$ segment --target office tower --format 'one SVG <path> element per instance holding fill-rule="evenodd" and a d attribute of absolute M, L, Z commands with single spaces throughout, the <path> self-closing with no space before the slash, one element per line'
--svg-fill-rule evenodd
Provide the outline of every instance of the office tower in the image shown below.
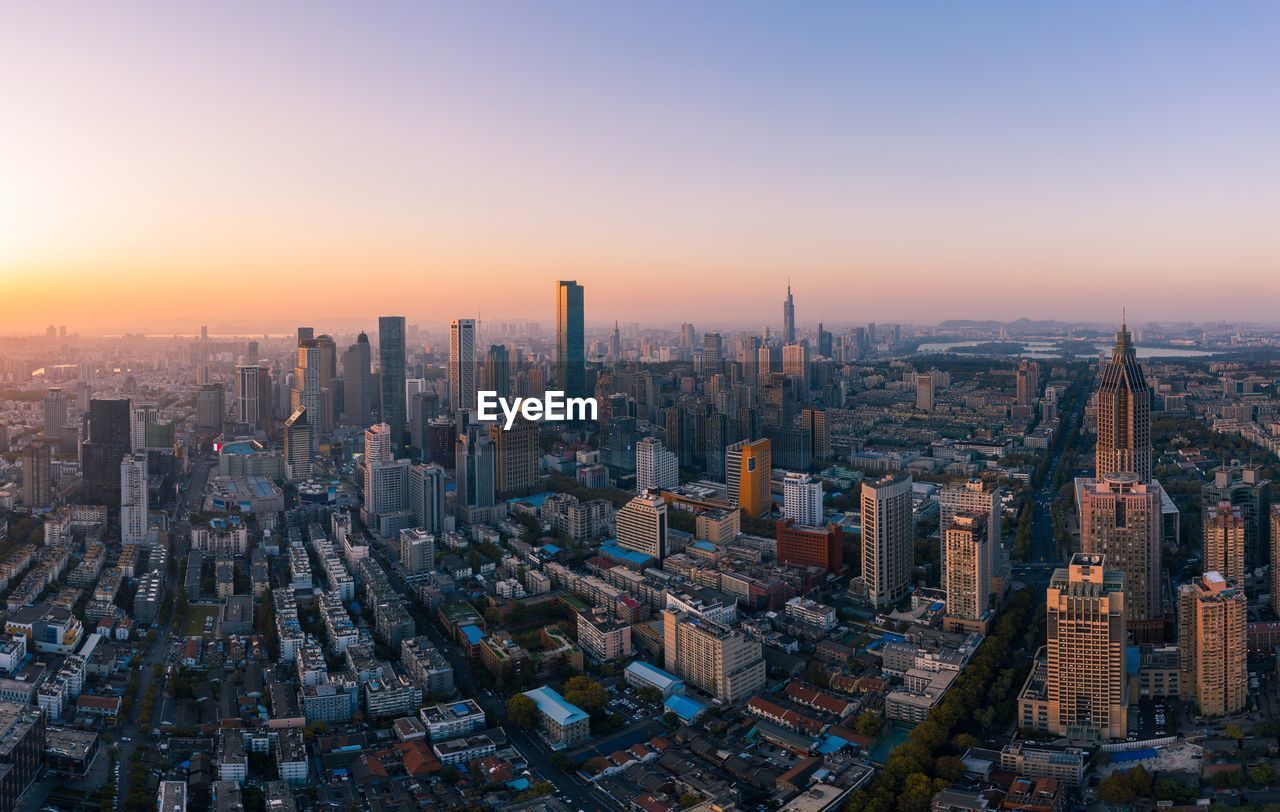
<path fill-rule="evenodd" d="M 1100 480 L 1113 472 L 1135 472 L 1141 483 L 1151 480 L 1153 460 L 1151 441 L 1151 394 L 1126 327 L 1122 323 L 1110 361 L 1102 373 L 1096 398 L 1097 410 L 1096 478 Z"/>
<path fill-rule="evenodd" d="M 256 364 L 237 365 L 235 396 L 235 422 L 239 424 L 258 425 L 261 419 L 261 408 L 260 401 L 262 389 L 259 377 L 264 370 Z"/>
<path fill-rule="evenodd" d="M 332 336 L 325 334 L 317 337 L 314 341 L 315 351 L 319 354 L 320 385 L 322 408 L 322 430 L 326 433 L 331 432 L 338 423 L 342 405 L 337 374 L 337 351 L 336 344 Z"/>
<path fill-rule="evenodd" d="M 1220 502 L 1215 505 L 1206 506 L 1203 511 L 1203 564 L 1205 571 L 1219 573 L 1236 586 L 1244 586 L 1245 569 L 1246 520 L 1242 509 L 1227 502 Z"/>
<path fill-rule="evenodd" d="M 671 489 L 679 484 L 679 464 L 676 455 L 667 449 L 661 441 L 654 437 L 644 437 L 636 445 L 636 485 L 638 493 L 653 489 Z"/>
<path fill-rule="evenodd" d="M 475 362 L 474 358 L 475 324 L 474 319 L 456 319 L 451 322 L 450 331 L 449 370 L 449 391 L 450 407 L 452 411 L 463 410 L 470 411 L 476 408 Z"/>
<path fill-rule="evenodd" d="M 43 404 L 44 408 L 44 433 L 47 438 L 57 441 L 68 422 L 68 399 L 66 393 L 60 388 L 50 388 L 46 393 Z"/>
<path fill-rule="evenodd" d="M 769 383 L 772 372 L 773 350 L 767 346 L 761 346 L 757 351 L 756 369 L 757 373 L 756 385 L 761 388 L 765 386 Z"/>
<path fill-rule="evenodd" d="M 783 331 L 782 340 L 784 345 L 794 343 L 796 339 L 795 316 L 794 302 L 790 286 L 788 283 L 787 290 L 787 296 L 783 305 Z"/>
<path fill-rule="evenodd" d="M 651 489 L 640 493 L 617 511 L 615 524 L 618 545 L 626 549 L 647 555 L 661 561 L 666 556 L 667 524 L 667 507 L 659 491 Z"/>
<path fill-rule="evenodd" d="M 294 481 L 309 479 L 312 474 L 313 450 L 313 434 L 306 408 L 302 407 L 293 412 L 291 416 L 286 420 L 284 430 L 284 454 L 285 476 L 288 480 Z"/>
<path fill-rule="evenodd" d="M 692 467 L 694 456 L 694 418 L 686 408 L 676 405 L 665 409 L 663 413 L 663 424 L 665 429 L 666 445 L 676 456 L 678 467 Z"/>
<path fill-rule="evenodd" d="M 694 613 L 670 610 L 663 610 L 664 632 L 663 636 L 664 668 L 728 705 L 743 703 L 765 688 L 765 666 L 760 642 Z"/>
<path fill-rule="evenodd" d="M 203 384 L 196 390 L 196 423 L 198 428 L 205 431 L 218 432 L 222 431 L 226 408 L 225 390 L 222 384 Z"/>
<path fill-rule="evenodd" d="M 20 808 L 19 800 L 41 773 L 46 763 L 46 713 L 40 708 L 30 704 L 6 701 L 0 701 L 0 775 L 3 779 L 0 783 L 0 809 L 13 810 Z M 52 634 L 55 627 L 50 623 L 47 630 Z M 45 702 L 42 695 L 39 702 Z"/>
<path fill-rule="evenodd" d="M 410 441 L 413 448 L 420 454 L 422 459 L 427 459 L 428 438 L 432 421 L 438 417 L 440 409 L 439 396 L 435 390 L 426 390 L 414 394 L 409 401 L 409 413 Z"/>
<path fill-rule="evenodd" d="M 803 526 L 820 526 L 824 523 L 823 502 L 823 487 L 821 481 L 815 480 L 807 473 L 787 472 L 784 481 L 784 516 Z"/>
<path fill-rule="evenodd" d="M 775 525 L 776 557 L 779 564 L 804 567 L 818 566 L 831 573 L 839 574 L 844 570 L 843 552 L 844 534 L 840 527 L 833 525 L 806 526 L 789 519 L 783 519 Z"/>
<path fill-rule="evenodd" d="M 413 512 L 416 526 L 437 537 L 444 532 L 446 507 L 445 486 L 446 475 L 443 468 L 435 464 L 413 465 L 409 471 L 410 508 Z"/>
<path fill-rule="evenodd" d="M 557 383 L 568 397 L 585 397 L 589 395 L 586 384 L 585 367 L 584 298 L 584 288 L 575 281 L 559 281 L 557 295 L 557 342 L 556 347 Z"/>
<path fill-rule="evenodd" d="M 1163 628 L 1160 585 L 1161 559 L 1161 499 L 1159 485 L 1140 482 L 1136 474 L 1115 472 L 1100 481 L 1076 480 L 1082 551 L 1087 554 L 1105 556 L 1108 568 L 1124 573 L 1126 626 L 1140 642 L 1157 642 Z"/>
<path fill-rule="evenodd" d="M 495 487 L 500 496 L 523 496 L 534 492 L 540 484 L 539 463 L 541 453 L 539 424 L 519 416 L 508 430 L 498 422 L 489 424 L 488 429 L 495 455 Z"/>
<path fill-rule="evenodd" d="M 916 386 L 916 409 L 933 412 L 935 405 L 935 381 L 932 375 L 927 373 L 916 374 L 915 382 Z"/>
<path fill-rule="evenodd" d="M 1068 567 L 1055 570 L 1046 592 L 1047 662 L 1046 691 L 1050 733 L 1087 740 L 1124 738 L 1127 734 L 1126 599 L 1123 573 L 1108 568 L 1105 556 L 1077 552 L 1072 558 Z"/>
<path fill-rule="evenodd" d="M 275 417 L 275 393 L 270 366 L 259 364 L 257 373 L 258 387 L 258 412 L 259 418 L 256 426 L 270 438 L 274 433 Z"/>
<path fill-rule="evenodd" d="M 830 428 L 825 410 L 812 407 L 805 407 L 800 414 L 800 426 L 802 430 L 807 430 L 811 439 L 811 459 L 815 461 L 823 461 L 831 458 Z"/>
<path fill-rule="evenodd" d="M 355 343 L 349 346 L 342 356 L 343 379 L 343 422 L 350 425 L 361 426 L 367 425 L 371 419 L 374 408 L 374 397 L 371 367 L 372 361 L 372 352 L 367 333 L 361 332 Z"/>
<path fill-rule="evenodd" d="M 153 403 L 132 402 L 131 407 L 131 450 L 135 453 L 146 451 L 147 428 L 159 422 L 159 407 Z"/>
<path fill-rule="evenodd" d="M 395 460 L 396 443 L 393 430 L 384 422 L 370 427 L 365 431 L 364 474 L 364 499 L 362 505 L 362 519 L 369 528 L 376 526 L 380 517 L 409 509 L 409 460 Z"/>
<path fill-rule="evenodd" d="M 301 343 L 298 347 L 290 405 L 294 411 L 305 407 L 312 430 L 313 451 L 318 449 L 319 442 L 321 435 L 326 433 L 328 426 L 324 418 L 325 410 L 325 388 L 322 384 L 324 376 L 323 369 L 326 359 L 317 339 L 310 339 Z"/>
<path fill-rule="evenodd" d="M 399 533 L 399 562 L 402 568 L 406 573 L 413 574 L 428 572 L 434 568 L 435 552 L 435 536 L 421 527 L 401 529 Z"/>
<path fill-rule="evenodd" d="M 1245 524 L 1244 553 L 1244 565 L 1247 570 L 1266 565 L 1269 546 L 1268 517 L 1271 501 L 1271 481 L 1263 478 L 1262 467 L 1250 464 L 1234 466 L 1221 466 L 1213 470 L 1213 480 L 1202 487 L 1202 504 L 1207 507 L 1226 502 L 1241 509 Z M 1232 582 L 1243 586 L 1242 580 Z M 1228 579 L 1232 580 L 1232 576 L 1227 574 Z"/>
<path fill-rule="evenodd" d="M 872 482 L 863 481 L 861 489 L 862 526 L 861 531 L 862 579 L 869 598 L 877 608 L 893 606 L 905 597 L 911 580 L 914 546 L 914 525 L 912 495 L 913 480 L 909 475 L 893 474 Z"/>
<path fill-rule="evenodd" d="M 985 626 L 975 627 L 971 623 L 984 621 L 990 608 L 991 558 L 987 526 L 988 513 L 958 513 L 943 530 L 946 555 L 943 570 L 943 584 L 946 595 L 946 625 L 951 629 L 985 632 Z"/>
<path fill-rule="evenodd" d="M 459 434 L 455 446 L 455 456 L 456 504 L 467 522 L 473 510 L 494 507 L 496 491 L 495 454 L 492 439 L 478 427 L 470 427 L 465 433 Z"/>
<path fill-rule="evenodd" d="M 800 398 L 806 398 L 810 387 L 809 360 L 809 349 L 807 344 L 793 343 L 783 346 L 783 374 L 793 382 L 794 389 Z"/>
<path fill-rule="evenodd" d="M 824 325 L 820 322 L 818 326 L 818 354 L 825 358 L 833 358 L 833 338 L 832 334 L 824 329 Z"/>
<path fill-rule="evenodd" d="M 315 339 L 314 327 L 297 327 L 297 340 L 300 345 L 304 341 Z"/>
<path fill-rule="evenodd" d="M 145 452 L 134 453 L 124 457 L 121 464 L 120 501 L 121 542 L 125 545 L 137 545 L 145 543 L 148 525 L 149 498 L 148 485 L 148 458 Z"/>
<path fill-rule="evenodd" d="M 380 398 L 380 409 L 379 414 L 381 422 L 390 426 L 397 453 L 401 448 L 403 432 L 407 423 L 407 412 L 405 388 L 406 370 L 406 349 L 405 318 L 401 316 L 379 316 Z"/>
<path fill-rule="evenodd" d="M 753 441 L 739 441 L 728 446 L 725 450 L 725 476 L 729 501 L 742 508 L 744 515 L 756 519 L 771 511 L 770 487 L 772 462 L 771 445 L 767 439 Z"/>
<path fill-rule="evenodd" d="M 1016 404 L 1023 406 L 1031 406 L 1035 404 L 1038 398 L 1039 390 L 1039 366 L 1034 360 L 1024 359 L 1019 362 L 1016 375 Z"/>
<path fill-rule="evenodd" d="M 88 503 L 115 508 L 119 506 L 121 461 L 131 448 L 131 417 L 129 400 L 94 400 L 90 401 L 88 439 L 81 445 L 82 477 L 82 498 Z"/>
<path fill-rule="evenodd" d="M 23 451 L 22 463 L 23 486 L 22 491 L 23 503 L 29 508 L 42 508 L 52 504 L 53 498 L 51 480 L 51 446 L 46 442 L 36 441 L 27 446 Z"/>
<path fill-rule="evenodd" d="M 1247 600 L 1242 588 L 1216 571 L 1210 571 L 1179 589 L 1179 697 L 1185 701 L 1194 700 L 1202 716 L 1220 716 L 1238 713 L 1246 709 L 1248 683 L 1246 626 Z"/>
<path fill-rule="evenodd" d="M 498 397 L 503 398 L 510 397 L 510 370 L 509 351 L 505 345 L 491 345 L 487 355 L 485 363 L 486 381 L 490 390 L 496 392 Z"/>
<path fill-rule="evenodd" d="M 703 362 L 702 371 L 705 378 L 723 372 L 723 340 L 721 334 L 717 332 L 708 332 L 703 335 Z"/>
<path fill-rule="evenodd" d="M 1002 543 L 1002 517 L 1001 508 L 1003 491 L 993 481 L 973 478 L 963 483 L 947 483 L 939 492 L 940 528 L 945 529 L 952 524 L 956 516 L 962 513 L 981 513 L 987 517 L 986 530 L 990 559 L 990 572 L 993 579 L 999 577 L 1004 571 L 1006 563 Z M 941 547 L 943 565 L 945 565 L 946 542 L 944 537 Z"/>
<path fill-rule="evenodd" d="M 615 327 L 610 337 L 609 356 L 612 363 L 616 364 L 620 362 L 622 357 L 622 346 L 621 337 L 617 321 L 615 321 Z"/>

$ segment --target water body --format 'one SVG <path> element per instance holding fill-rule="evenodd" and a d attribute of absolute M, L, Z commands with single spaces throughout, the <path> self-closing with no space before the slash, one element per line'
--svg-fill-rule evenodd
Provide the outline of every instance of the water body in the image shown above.
<path fill-rule="evenodd" d="M 1209 357 L 1218 353 L 1208 351 L 1177 348 L 1135 346 L 1136 356 L 1141 359 L 1156 358 L 1176 358 Z M 1007 357 L 1057 358 L 1068 357 L 1056 349 L 1057 343 L 1046 341 L 1024 341 L 1020 342 L 1024 347 L 1024 352 Z M 944 353 L 953 352 L 958 348 L 971 347 L 993 342 L 988 340 L 981 340 L 938 342 L 920 344 L 916 354 Z M 1109 354 L 1113 344 L 1100 342 L 1095 344 L 1099 354 Z M 986 355 L 981 353 L 963 353 L 978 356 Z M 1005 357 L 1004 354 L 995 354 L 990 357 Z M 1087 356 L 1075 355 L 1070 357 L 1082 358 Z"/>

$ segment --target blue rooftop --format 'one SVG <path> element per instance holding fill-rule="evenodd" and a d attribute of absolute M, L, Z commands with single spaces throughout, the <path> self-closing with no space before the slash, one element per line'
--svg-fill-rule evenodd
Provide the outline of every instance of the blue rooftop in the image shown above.
<path fill-rule="evenodd" d="M 467 715 L 471 713 L 471 706 L 464 702 L 459 702 L 451 705 L 450 707 L 453 712 L 458 715 L 463 716 Z"/>
<path fill-rule="evenodd" d="M 542 492 L 534 495 L 514 498 L 507 500 L 507 504 L 522 503 L 529 504 L 540 510 L 545 501 L 551 494 L 548 492 Z"/>
<path fill-rule="evenodd" d="M 545 686 L 524 692 L 524 696 L 529 697 L 535 704 L 540 712 L 552 719 L 561 726 L 586 720 L 588 717 L 586 713 L 576 706 L 566 701 L 557 691 Z"/>
<path fill-rule="evenodd" d="M 641 679 L 664 688 L 673 683 L 682 683 L 680 678 L 646 662 L 639 660 L 635 660 L 626 666 L 625 671 L 637 673 Z"/>
<path fill-rule="evenodd" d="M 1140 646 L 1127 646 L 1125 651 L 1126 657 L 1126 672 L 1130 674 L 1136 674 L 1140 669 L 1141 661 Z"/>
<path fill-rule="evenodd" d="M 706 709 L 706 705 L 683 695 L 673 694 L 664 701 L 664 706 L 684 721 L 688 722 L 693 720 Z"/>
<path fill-rule="evenodd" d="M 544 545 L 539 549 L 553 556 L 561 552 L 561 548 L 553 543 L 549 543 Z"/>
<path fill-rule="evenodd" d="M 945 604 L 942 602 L 935 602 L 930 605 L 930 611 L 934 612 L 941 611 L 945 608 Z"/>
<path fill-rule="evenodd" d="M 531 785 L 528 779 L 522 776 L 521 778 L 515 779 L 506 783 L 506 786 L 512 790 L 521 791 L 529 789 Z"/>
<path fill-rule="evenodd" d="M 829 734 L 825 734 L 820 741 L 817 750 L 820 755 L 827 755 L 836 752 L 850 744 L 846 740 L 837 736 Z"/>
<path fill-rule="evenodd" d="M 1114 752 L 1109 754 L 1111 762 L 1117 764 L 1144 760 L 1158 757 L 1158 750 L 1151 748 L 1145 748 L 1136 750 Z"/>
<path fill-rule="evenodd" d="M 653 560 L 653 557 L 645 554 L 623 548 L 619 546 L 612 540 L 606 540 L 600 549 L 602 555 L 611 558 L 628 562 L 637 565 L 643 565 Z"/>
<path fill-rule="evenodd" d="M 696 541 L 692 546 L 704 551 L 715 552 L 717 549 L 715 545 L 708 541 Z"/>
<path fill-rule="evenodd" d="M 477 626 L 473 624 L 465 624 L 459 628 L 470 644 L 478 644 L 488 635 Z"/>

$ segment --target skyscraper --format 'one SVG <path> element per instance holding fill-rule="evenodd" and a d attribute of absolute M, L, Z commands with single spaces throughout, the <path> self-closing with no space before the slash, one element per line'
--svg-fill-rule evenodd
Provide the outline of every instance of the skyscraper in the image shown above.
<path fill-rule="evenodd" d="M 221 383 L 207 384 L 200 385 L 196 392 L 196 423 L 198 428 L 204 431 L 215 432 L 222 432 L 226 410 L 225 389 Z"/>
<path fill-rule="evenodd" d="M 158 404 L 134 401 L 131 405 L 131 449 L 134 453 L 145 451 L 147 428 L 159 421 L 159 409 Z"/>
<path fill-rule="evenodd" d="M 131 447 L 131 413 L 129 400 L 95 400 L 90 402 L 88 439 L 82 444 L 81 452 L 82 466 L 82 498 L 89 503 L 115 508 L 119 507 L 121 462 Z"/>
<path fill-rule="evenodd" d="M 36 441 L 27 446 L 23 451 L 22 463 L 23 486 L 22 491 L 23 503 L 29 508 L 42 508 L 52 504 L 51 469 L 51 448 L 48 442 Z"/>
<path fill-rule="evenodd" d="M 831 458 L 830 428 L 825 410 L 812 407 L 805 407 L 800 414 L 800 426 L 802 430 L 807 430 L 811 439 L 811 458 L 815 461 L 827 460 Z"/>
<path fill-rule="evenodd" d="M 1206 506 L 1203 511 L 1203 563 L 1205 571 L 1219 573 L 1234 585 L 1243 587 L 1246 569 L 1245 558 L 1246 520 L 1242 509 L 1227 502 L 1220 502 L 1215 505 Z"/>
<path fill-rule="evenodd" d="M 793 520 L 797 525 L 816 527 L 824 524 L 823 503 L 823 489 L 821 481 L 813 479 L 809 474 L 801 472 L 788 472 L 784 479 L 784 516 Z"/>
<path fill-rule="evenodd" d="M 261 388 L 259 376 L 263 370 L 256 364 L 247 364 L 237 366 L 235 397 L 235 423 L 257 425 L 260 421 L 260 404 Z"/>
<path fill-rule="evenodd" d="M 1027 406 L 1034 405 L 1039 396 L 1039 366 L 1035 361 L 1028 359 L 1022 359 L 1019 363 L 1016 375 L 1016 405 Z"/>
<path fill-rule="evenodd" d="M 807 393 L 810 387 L 809 362 L 809 346 L 805 343 L 790 343 L 783 346 L 783 374 L 792 380 L 794 388 L 801 398 L 807 398 Z"/>
<path fill-rule="evenodd" d="M 638 493 L 651 489 L 670 489 L 679 484 L 679 467 L 677 458 L 657 437 L 644 437 L 636 445 L 636 485 Z"/>
<path fill-rule="evenodd" d="M 862 580 L 869 598 L 877 608 L 891 606 L 905 597 L 910 584 L 914 545 L 914 523 L 912 497 L 912 477 L 896 473 L 872 482 L 864 481 L 861 488 L 862 538 Z"/>
<path fill-rule="evenodd" d="M 985 632 L 985 622 L 990 606 L 991 559 L 987 526 L 987 513 L 962 513 L 955 515 L 943 531 L 946 553 L 943 571 L 943 584 L 946 594 L 946 628 L 956 630 Z"/>
<path fill-rule="evenodd" d="M 784 345 L 794 343 L 796 339 L 795 316 L 795 311 L 793 297 L 789 283 L 787 289 L 787 296 L 783 305 L 783 333 L 782 340 Z"/>
<path fill-rule="evenodd" d="M 380 388 L 380 420 L 391 428 L 393 439 L 397 452 L 401 449 L 403 433 L 407 424 L 407 413 L 405 381 L 406 377 L 406 341 L 405 318 L 401 316 L 384 316 L 379 318 Z"/>
<path fill-rule="evenodd" d="M 395 458 L 395 440 L 393 431 L 385 422 L 368 427 L 365 432 L 364 475 L 364 499 L 362 505 L 362 520 L 371 528 L 377 526 L 384 515 L 409 510 L 410 474 L 410 464 L 408 460 Z"/>
<path fill-rule="evenodd" d="M 1006 562 L 1002 542 L 1002 491 L 993 481 L 973 478 L 963 483 L 947 483 L 939 492 L 940 528 L 945 529 L 953 523 L 956 516 L 962 513 L 980 513 L 986 516 L 987 549 L 990 555 L 990 572 L 993 582 L 1005 575 Z M 947 547 L 945 537 L 941 546 L 941 559 L 944 567 Z"/>
<path fill-rule="evenodd" d="M 1105 557 L 1108 568 L 1123 573 L 1127 616 L 1125 625 L 1139 642 L 1159 642 L 1163 631 L 1160 583 L 1161 563 L 1161 499 L 1159 485 L 1140 482 L 1134 473 L 1110 473 L 1101 481 L 1077 480 L 1077 486 L 1082 552 Z"/>
<path fill-rule="evenodd" d="M 325 376 L 324 367 L 327 361 L 326 354 L 318 339 L 309 339 L 299 343 L 290 405 L 294 411 L 304 407 L 307 411 L 308 421 L 312 429 L 313 452 L 318 449 L 320 437 L 332 428 L 331 423 L 325 419 L 327 410 L 326 394 L 327 390 L 323 383 Z"/>
<path fill-rule="evenodd" d="M 1248 681 L 1246 627 L 1246 597 L 1242 588 L 1216 571 L 1211 571 L 1179 588 L 1179 698 L 1196 702 L 1203 716 L 1220 716 L 1241 712 L 1246 708 Z"/>
<path fill-rule="evenodd" d="M 1247 570 L 1266 565 L 1269 546 L 1268 517 L 1271 501 L 1271 481 L 1264 478 L 1261 466 L 1248 464 L 1233 466 L 1221 466 L 1213 470 L 1213 480 L 1202 486 L 1202 503 L 1206 508 L 1225 501 L 1241 509 L 1244 520 L 1244 565 Z M 1242 586 L 1242 581 L 1232 581 Z M 1230 581 L 1232 575 L 1225 573 Z"/>
<path fill-rule="evenodd" d="M 68 399 L 66 393 L 60 388 L 49 388 L 46 393 L 44 400 L 44 433 L 47 438 L 56 441 L 61 435 L 62 431 L 68 422 Z"/>
<path fill-rule="evenodd" d="M 667 506 L 658 490 L 646 490 L 633 498 L 618 510 L 615 521 L 617 540 L 619 547 L 650 556 L 660 561 L 665 557 L 667 534 Z"/>
<path fill-rule="evenodd" d="M 492 441 L 487 432 L 476 426 L 472 426 L 464 433 L 459 435 L 456 444 L 455 480 L 456 484 L 456 503 L 459 514 L 464 522 L 470 524 L 487 522 L 496 501 L 495 453 Z"/>
<path fill-rule="evenodd" d="M 510 397 L 510 367 L 509 352 L 506 346 L 496 344 L 490 346 L 485 363 L 485 377 L 489 388 L 497 393 L 497 396 L 503 398 Z"/>
<path fill-rule="evenodd" d="M 498 495 L 505 496 L 523 496 L 534 492 L 540 484 L 539 459 L 541 455 L 540 438 L 540 428 L 537 422 L 518 417 L 509 429 L 497 422 L 489 424 L 488 429 L 495 456 L 495 488 Z"/>
<path fill-rule="evenodd" d="M 343 378 L 343 421 L 349 425 L 366 426 L 371 419 L 374 406 L 374 397 L 371 367 L 372 359 L 371 347 L 367 334 L 362 331 L 355 342 L 343 354 L 342 360 Z"/>
<path fill-rule="evenodd" d="M 558 282 L 557 301 L 557 343 L 556 348 L 557 382 L 568 397 L 585 397 L 590 394 L 586 388 L 585 365 L 584 288 L 575 281 L 563 281 Z"/>
<path fill-rule="evenodd" d="M 442 534 L 445 528 L 445 470 L 438 465 L 428 464 L 426 465 L 414 465 L 410 470 L 410 508 L 413 512 L 416 526 L 435 536 Z"/>
<path fill-rule="evenodd" d="M 771 443 L 766 439 L 752 441 L 739 441 L 728 446 L 725 451 L 725 476 L 729 501 L 741 508 L 747 517 L 758 518 L 771 511 L 770 487 L 772 464 Z"/>
<path fill-rule="evenodd" d="M 921 373 L 916 376 L 915 382 L 916 386 L 916 409 L 933 412 L 935 404 L 935 379 L 930 373 Z"/>
<path fill-rule="evenodd" d="M 148 524 L 149 498 L 148 485 L 148 459 L 145 452 L 126 455 L 122 460 L 120 473 L 121 483 L 120 500 L 121 542 L 125 545 L 137 545 L 145 543 Z"/>
<path fill-rule="evenodd" d="M 1137 474 L 1139 482 L 1149 482 L 1152 476 L 1153 457 L 1151 441 L 1151 394 L 1126 327 L 1123 323 L 1117 337 L 1111 360 L 1103 371 L 1097 397 L 1096 479 L 1101 480 L 1111 473 L 1133 472 Z"/>
<path fill-rule="evenodd" d="M 285 476 L 288 480 L 295 481 L 309 479 L 312 473 L 313 449 L 313 434 L 306 408 L 300 407 L 286 420 L 284 430 L 284 456 Z"/>
<path fill-rule="evenodd" d="M 1126 623 L 1124 577 L 1122 573 L 1107 568 L 1104 556 L 1077 552 L 1068 567 L 1055 570 L 1046 592 L 1047 666 L 1046 690 L 1050 732 L 1056 735 L 1088 740 L 1123 738 L 1127 735 L 1128 685 L 1126 666 Z"/>
<path fill-rule="evenodd" d="M 723 361 L 724 353 L 722 335 L 717 332 L 708 332 L 703 334 L 703 364 L 702 369 L 703 375 L 709 377 L 723 372 Z"/>
<path fill-rule="evenodd" d="M 461 410 L 471 411 L 476 408 L 475 359 L 474 355 L 475 339 L 475 321 L 471 319 L 456 319 L 451 322 L 450 331 L 449 366 L 449 387 L 450 409 L 454 411 Z"/>

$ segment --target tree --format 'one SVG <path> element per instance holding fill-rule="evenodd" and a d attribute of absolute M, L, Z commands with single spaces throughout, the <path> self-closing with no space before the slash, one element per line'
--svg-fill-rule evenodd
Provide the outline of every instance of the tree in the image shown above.
<path fill-rule="evenodd" d="M 962 754 L 972 747 L 981 747 L 981 742 L 977 738 L 967 733 L 960 733 L 953 738 L 952 745 L 956 751 Z"/>
<path fill-rule="evenodd" d="M 1140 765 L 1134 769 L 1122 772 L 1116 772 L 1102 780 L 1098 786 L 1098 794 L 1100 798 L 1111 803 L 1128 804 L 1138 799 L 1149 797 L 1152 791 L 1153 783 L 1153 775 Z"/>
<path fill-rule="evenodd" d="M 1228 738 L 1241 742 L 1244 737 L 1244 732 L 1238 724 L 1232 723 L 1225 726 L 1224 733 Z"/>
<path fill-rule="evenodd" d="M 958 781 L 963 775 L 965 770 L 963 760 L 957 756 L 945 756 L 937 759 L 935 766 L 935 771 L 938 777 L 950 782 Z"/>
<path fill-rule="evenodd" d="M 507 713 L 512 722 L 525 729 L 533 729 L 537 724 L 537 715 L 536 704 L 528 697 L 522 694 L 517 694 L 507 701 Z"/>
<path fill-rule="evenodd" d="M 858 732 L 864 735 L 874 737 L 879 733 L 883 725 L 883 721 L 877 714 L 869 710 L 863 712 L 858 718 L 856 722 L 856 728 Z"/>
<path fill-rule="evenodd" d="M 564 697 L 568 702 L 581 708 L 589 714 L 594 714 L 603 709 L 608 699 L 607 692 L 601 684 L 585 676 L 574 676 L 564 682 Z"/>
<path fill-rule="evenodd" d="M 680 809 L 684 809 L 695 805 L 701 802 L 701 796 L 692 792 L 684 792 L 679 795 L 677 801 Z"/>
<path fill-rule="evenodd" d="M 1275 779 L 1275 774 L 1274 770 L 1270 765 L 1262 764 L 1251 769 L 1249 776 L 1251 781 L 1255 784 L 1261 786 L 1266 786 L 1271 784 Z"/>

